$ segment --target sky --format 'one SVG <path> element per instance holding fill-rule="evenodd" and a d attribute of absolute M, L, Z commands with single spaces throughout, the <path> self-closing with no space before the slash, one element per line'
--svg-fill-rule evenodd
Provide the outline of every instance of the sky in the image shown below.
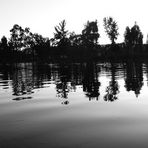
<path fill-rule="evenodd" d="M 124 38 L 123 37 L 125 30 L 126 26 L 132 27 L 135 23 L 135 22 L 139 25 L 142 32 L 144 36 L 144 42 L 145 44 L 148 32 L 148 14 L 147 10 L 148 4 L 147 0 L 0 0 L 0 38 L 4 35 L 9 38 L 10 36 L 10 30 L 14 24 L 17 24 L 23 27 L 23 28 L 28 27 L 30 28 L 31 32 L 40 34 L 46 37 L 53 38 L 54 27 L 57 26 L 64 18 L 66 21 L 66 27 L 70 32 L 75 31 L 75 33 L 80 34 L 84 27 L 87 21 L 93 21 L 97 20 L 98 22 L 99 33 L 100 33 L 99 43 L 102 44 L 111 43 L 107 36 L 104 29 L 103 24 L 103 18 L 111 16 L 117 22 L 119 29 L 119 36 L 117 42 L 123 42 Z"/>

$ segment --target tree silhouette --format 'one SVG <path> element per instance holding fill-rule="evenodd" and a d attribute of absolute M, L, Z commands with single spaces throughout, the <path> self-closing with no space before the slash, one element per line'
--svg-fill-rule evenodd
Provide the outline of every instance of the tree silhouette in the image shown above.
<path fill-rule="evenodd" d="M 112 43 L 113 44 L 115 44 L 115 39 L 116 41 L 118 34 L 119 36 L 118 29 L 117 22 L 115 22 L 115 19 L 114 21 L 112 17 L 107 18 L 107 17 L 103 19 L 104 25 L 105 30 L 108 36 Z"/>
<path fill-rule="evenodd" d="M 70 45 L 76 47 L 78 47 L 82 45 L 81 35 L 78 35 L 74 33 L 76 32 L 71 32 L 69 37 Z"/>
<path fill-rule="evenodd" d="M 20 26 L 17 24 L 16 23 L 10 31 L 11 33 L 10 42 L 9 40 L 9 45 L 11 45 L 11 49 L 12 48 L 17 51 L 22 49 L 30 47 L 32 42 L 33 42 L 32 39 L 32 33 L 30 32 L 30 28 L 27 28 L 27 27 L 24 29 Z"/>
<path fill-rule="evenodd" d="M 143 35 L 140 29 L 140 28 L 136 23 L 135 21 L 135 24 L 131 29 L 128 27 L 127 26 L 124 34 L 124 38 L 126 38 L 124 40 L 126 45 L 142 45 L 143 43 Z"/>
<path fill-rule="evenodd" d="M 25 48 L 29 48 L 33 47 L 34 43 L 33 37 L 33 33 L 31 31 L 30 33 L 30 28 L 26 27 L 24 30 L 24 39 L 23 37 L 24 46 Z"/>
<path fill-rule="evenodd" d="M 12 46 L 15 50 L 19 50 L 17 49 L 22 47 L 22 36 L 24 31 L 21 26 L 20 26 L 16 24 L 15 24 L 11 30 L 10 29 L 11 35 L 10 41 Z"/>
<path fill-rule="evenodd" d="M 89 47 L 93 47 L 93 46 L 97 45 L 98 41 L 97 43 L 99 36 L 100 38 L 100 33 L 99 35 L 98 30 L 97 21 L 88 22 L 90 21 L 88 21 L 86 25 L 85 25 L 83 30 L 82 31 L 82 42 L 83 46 Z"/>
<path fill-rule="evenodd" d="M 65 26 L 66 28 L 66 22 L 64 19 L 60 24 L 59 22 L 59 26 L 56 26 L 55 29 L 56 32 L 54 34 L 54 45 L 60 47 L 64 47 L 68 45 L 69 41 L 67 36 L 68 34 L 68 30 L 66 30 Z"/>
<path fill-rule="evenodd" d="M 44 44 L 45 44 L 46 40 L 46 38 L 45 38 L 41 35 L 37 33 L 34 33 L 32 36 L 33 42 L 33 46 L 40 46 Z"/>
<path fill-rule="evenodd" d="M 131 31 L 129 27 L 127 25 L 124 35 L 124 39 L 125 37 L 124 41 L 126 45 L 131 45 L 132 41 L 131 35 Z"/>
<path fill-rule="evenodd" d="M 39 57 L 44 57 L 45 59 L 45 56 L 48 56 L 48 50 L 50 46 L 50 42 L 48 38 L 46 38 L 41 35 L 37 33 L 36 33 L 32 34 L 32 36 L 30 42 L 31 46 L 31 50 L 29 50 L 33 55 L 37 55 Z"/>
<path fill-rule="evenodd" d="M 29 54 L 37 55 L 41 57 L 42 55 L 46 55 L 48 47 L 49 47 L 50 43 L 48 38 L 45 38 L 41 35 L 37 33 L 34 33 L 30 32 L 30 28 L 27 27 L 24 29 L 20 26 L 16 24 L 15 24 L 11 30 L 10 29 L 11 35 L 11 37 L 9 43 L 10 48 L 16 51 L 24 51 L 21 53 L 24 53 L 28 55 Z M 46 51 L 45 49 L 46 46 Z"/>
<path fill-rule="evenodd" d="M 6 37 L 4 35 L 1 39 L 1 49 L 5 50 L 8 46 L 8 42 Z"/>
<path fill-rule="evenodd" d="M 4 35 L 1 39 L 0 46 L 0 59 L 9 59 L 10 57 L 10 51 L 11 53 L 9 46 L 8 45 L 8 41 L 6 37 Z"/>

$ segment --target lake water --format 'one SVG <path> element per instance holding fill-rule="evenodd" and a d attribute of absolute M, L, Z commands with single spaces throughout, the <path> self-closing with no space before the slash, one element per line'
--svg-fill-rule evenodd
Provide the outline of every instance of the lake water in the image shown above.
<path fill-rule="evenodd" d="M 72 148 L 89 148 L 124 147 L 132 147 L 137 148 L 142 147 L 148 147 L 147 139 L 148 135 L 148 62 L 134 61 L 130 60 L 121 63 L 115 62 L 95 62 L 91 61 L 87 62 L 71 62 L 49 63 L 40 64 L 36 63 L 26 63 L 4 64 L 0 64 L 0 148 Z"/>

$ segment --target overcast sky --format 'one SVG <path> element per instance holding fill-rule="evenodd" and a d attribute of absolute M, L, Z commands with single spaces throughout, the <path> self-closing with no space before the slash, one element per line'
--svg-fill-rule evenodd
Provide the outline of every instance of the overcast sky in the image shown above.
<path fill-rule="evenodd" d="M 144 42 L 146 41 L 146 37 L 148 33 L 148 14 L 147 10 L 148 6 L 148 2 L 145 0 L 0 0 L 0 38 L 5 34 L 8 38 L 10 35 L 9 29 L 10 31 L 14 24 L 18 24 L 24 27 L 29 27 L 33 33 L 37 33 L 41 34 L 45 37 L 53 37 L 54 27 L 59 24 L 59 22 L 65 19 L 67 23 L 67 29 L 70 31 L 75 31 L 76 33 L 80 33 L 84 27 L 84 25 L 88 20 L 93 21 L 97 19 L 98 20 L 99 32 L 101 36 L 98 43 L 110 43 L 104 31 L 103 22 L 103 18 L 108 16 L 112 16 L 118 23 L 120 36 L 118 38 L 118 42 L 123 42 L 123 36 L 126 26 L 133 26 L 136 21 L 144 35 Z"/>

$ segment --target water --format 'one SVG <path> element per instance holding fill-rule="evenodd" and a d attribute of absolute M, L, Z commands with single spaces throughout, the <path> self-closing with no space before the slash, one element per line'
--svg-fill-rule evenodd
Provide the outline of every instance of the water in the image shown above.
<path fill-rule="evenodd" d="M 139 61 L 131 61 L 133 60 L 120 63 L 116 62 L 81 62 L 67 63 L 69 62 L 39 64 L 35 63 L 20 63 L 0 65 L 0 147 L 30 148 L 39 147 L 65 147 L 109 147 L 147 147 L 148 125 L 148 75 L 148 63 Z"/>

